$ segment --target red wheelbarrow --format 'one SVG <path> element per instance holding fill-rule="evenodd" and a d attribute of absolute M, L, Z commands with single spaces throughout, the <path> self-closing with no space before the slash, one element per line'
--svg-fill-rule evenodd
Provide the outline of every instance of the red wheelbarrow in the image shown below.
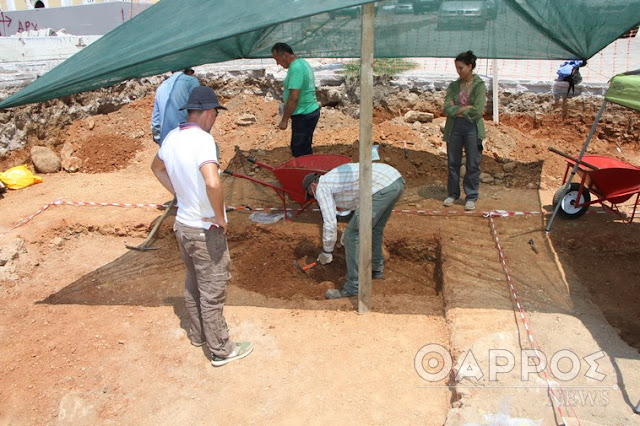
<path fill-rule="evenodd" d="M 251 158 L 247 158 L 248 161 L 260 167 L 271 171 L 278 181 L 280 185 L 273 184 L 242 174 L 236 173 L 227 169 L 223 172 L 235 177 L 246 179 L 259 184 L 274 189 L 277 194 L 283 202 L 285 217 L 287 219 L 287 213 L 286 196 L 288 195 L 290 199 L 301 205 L 300 211 L 304 210 L 315 199 L 307 200 L 307 196 L 302 187 L 302 182 L 305 176 L 310 173 L 324 174 L 330 170 L 343 164 L 351 162 L 351 158 L 346 156 L 326 154 L 313 154 L 294 158 L 278 166 L 274 167 Z"/>
<path fill-rule="evenodd" d="M 640 167 L 635 166 L 618 159 L 599 155 L 584 155 L 580 161 L 554 148 L 548 148 L 552 151 L 567 158 L 567 166 L 563 180 L 563 187 L 558 190 L 554 196 L 553 201 L 554 208 L 560 202 L 559 214 L 566 218 L 572 219 L 580 217 L 586 213 L 590 205 L 597 203 L 603 207 L 616 213 L 625 221 L 629 223 L 633 221 L 640 196 Z M 625 215 L 619 210 L 618 205 L 632 198 L 635 194 L 635 201 L 631 215 L 625 219 Z M 570 170 L 574 167 L 577 162 L 579 164 L 577 172 L 581 182 L 572 182 L 568 190 L 564 187 Z M 595 200 L 591 200 L 591 193 L 595 196 Z"/>

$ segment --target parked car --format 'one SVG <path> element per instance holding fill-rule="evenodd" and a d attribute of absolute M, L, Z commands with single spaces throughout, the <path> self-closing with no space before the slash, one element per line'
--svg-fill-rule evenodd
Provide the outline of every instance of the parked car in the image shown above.
<path fill-rule="evenodd" d="M 398 14 L 412 14 L 414 13 L 412 0 L 399 0 L 398 4 L 395 7 L 395 13 Z"/>
<path fill-rule="evenodd" d="M 359 17 L 361 12 L 361 6 L 352 6 L 340 9 L 327 12 L 332 20 L 338 16 L 345 16 L 353 18 Z M 378 3 L 375 3 L 374 8 L 374 13 L 378 13 Z"/>
<path fill-rule="evenodd" d="M 336 10 L 330 11 L 329 10 L 329 15 L 331 19 L 333 19 L 339 16 L 346 16 L 354 18 L 358 17 L 361 11 L 361 7 L 359 6 L 351 6 L 353 7 L 348 7 Z"/>
<path fill-rule="evenodd" d="M 413 0 L 413 10 L 415 14 L 419 14 L 430 11 L 437 11 L 441 4 L 443 0 Z"/>
<path fill-rule="evenodd" d="M 394 12 L 397 5 L 397 0 L 388 0 L 383 2 L 382 1 L 381 11 L 387 13 Z"/>
<path fill-rule="evenodd" d="M 487 21 L 487 14 L 484 2 L 483 0 L 446 0 L 439 6 L 436 30 L 457 29 L 484 29 Z"/>

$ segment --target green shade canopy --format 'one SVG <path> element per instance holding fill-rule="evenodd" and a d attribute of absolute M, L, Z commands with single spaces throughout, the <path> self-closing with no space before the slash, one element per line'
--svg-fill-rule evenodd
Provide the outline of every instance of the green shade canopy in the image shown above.
<path fill-rule="evenodd" d="M 306 57 L 325 58 L 360 57 L 360 5 L 373 2 L 358 0 L 162 0 L 102 37 L 24 88 L 0 103 L 0 109 L 52 99 L 111 85 L 127 79 L 154 75 L 191 66 L 245 58 L 271 58 L 270 47 L 281 40 L 290 44 L 296 54 Z M 460 52 L 471 50 L 479 57 L 510 59 L 588 59 L 640 21 L 640 8 L 637 0 L 444 0 L 437 11 L 400 14 L 385 2 L 377 2 L 375 22 L 375 57 L 454 57 Z"/>

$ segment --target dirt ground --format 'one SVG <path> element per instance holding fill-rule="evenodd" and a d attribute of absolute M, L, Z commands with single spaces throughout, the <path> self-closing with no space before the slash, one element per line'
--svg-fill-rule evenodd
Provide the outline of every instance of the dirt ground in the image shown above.
<path fill-rule="evenodd" d="M 640 239 L 639 223 L 624 224 L 613 214 L 588 214 L 577 220 L 557 220 L 548 240 L 543 231 L 554 191 L 559 188 L 566 162 L 546 149 L 550 146 L 577 155 L 596 113 L 587 106 L 563 119 L 559 111 L 544 116 L 506 115 L 499 126 L 488 121 L 482 168 L 495 182 L 482 184 L 477 212 L 464 215 L 461 203 L 444 212 L 440 203 L 446 195 L 446 151 L 440 134 L 441 117 L 428 124 L 410 125 L 387 111 L 375 111 L 374 137 L 382 160 L 398 168 L 407 181 L 407 188 L 390 221 L 384 236 L 388 259 L 383 281 L 373 281 L 371 314 L 357 315 L 357 300 L 324 301 L 325 289 L 341 286 L 345 276 L 344 253 L 337 251 L 332 264 L 315 268 L 304 275 L 292 265 L 312 263 L 321 245 L 321 218 L 317 211 L 303 212 L 292 222 L 261 225 L 250 220 L 251 210 L 230 211 L 229 242 L 233 266 L 225 312 L 233 339 L 252 340 L 257 348 L 248 358 L 216 370 L 209 365 L 206 351 L 188 345 L 182 290 L 184 271 L 171 230 L 173 215 L 163 222 L 151 252 L 129 251 L 124 244 L 140 245 L 161 213 L 154 207 L 52 206 L 27 224 L 2 235 L 5 231 L 53 200 L 160 204 L 170 198 L 148 169 L 156 148 L 147 129 L 154 96 L 149 95 L 111 113 L 76 121 L 50 137 L 73 142 L 84 165 L 80 172 L 43 175 L 44 183 L 8 193 L 0 201 L 0 248 L 13 254 L 1 268 L 0 339 L 0 424 L 195 423 L 200 424 L 326 422 L 381 424 L 456 424 L 487 421 L 486 415 L 499 412 L 513 391 L 506 387 L 490 398 L 453 387 L 449 377 L 427 387 L 413 366 L 416 353 L 427 343 L 439 344 L 458 355 L 479 338 L 503 333 L 523 334 L 484 211 L 501 210 L 538 213 L 515 217 L 494 218 L 534 331 L 547 348 L 617 347 L 612 368 L 618 390 L 609 394 L 611 411 L 580 407 L 568 417 L 582 418 L 584 424 L 626 424 L 639 422 L 628 407 L 640 399 L 640 389 L 623 372 L 638 369 L 640 341 L 640 264 L 636 261 Z M 220 116 L 212 133 L 220 145 L 223 167 L 276 184 L 273 174 L 246 161 L 247 155 L 274 166 L 289 160 L 288 133 L 277 130 L 277 102 L 244 93 L 223 101 L 230 110 Z M 338 153 L 358 159 L 358 120 L 337 110 L 324 108 L 314 141 L 315 153 Z M 282 207 L 274 190 L 242 179 L 224 176 L 227 206 L 249 206 L 254 209 Z M 589 150 L 640 164 L 640 147 L 622 124 L 606 123 Z M 510 416 L 555 423 L 554 406 L 512 402 Z M 0 160 L 2 170 L 28 159 L 26 149 Z M 238 117 L 249 113 L 256 117 L 254 124 L 241 125 Z M 513 161 L 516 169 L 504 172 L 504 165 Z M 617 340 L 616 332 L 632 348 Z M 405 151 L 402 141 L 413 141 Z"/>

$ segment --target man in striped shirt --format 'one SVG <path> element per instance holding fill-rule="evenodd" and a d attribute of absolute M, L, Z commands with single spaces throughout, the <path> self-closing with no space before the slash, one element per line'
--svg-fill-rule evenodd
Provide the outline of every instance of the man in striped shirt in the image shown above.
<path fill-rule="evenodd" d="M 323 249 L 317 260 L 319 264 L 329 264 L 333 259 L 332 253 L 337 239 L 337 211 L 356 210 L 344 233 L 342 241 L 345 248 L 347 271 L 346 281 L 342 290 L 328 289 L 324 297 L 332 299 L 354 296 L 358 294 L 359 224 L 359 163 L 348 163 L 337 167 L 323 175 L 309 174 L 303 179 L 303 187 L 306 193 L 316 199 L 323 217 Z M 401 175 L 395 168 L 383 163 L 372 163 L 372 279 L 382 279 L 384 263 L 382 252 L 383 231 L 394 206 L 402 194 L 405 182 Z"/>

